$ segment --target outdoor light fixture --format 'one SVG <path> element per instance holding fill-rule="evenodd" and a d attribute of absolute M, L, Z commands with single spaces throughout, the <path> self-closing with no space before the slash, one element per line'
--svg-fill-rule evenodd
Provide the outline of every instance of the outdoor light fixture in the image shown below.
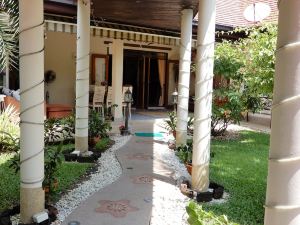
<path fill-rule="evenodd" d="M 175 87 L 175 90 L 172 94 L 173 102 L 174 106 L 174 110 L 176 113 L 176 107 L 177 109 L 176 105 L 177 107 L 178 97 L 178 93 Z"/>
<path fill-rule="evenodd" d="M 130 88 L 128 88 L 125 93 L 124 96 L 124 102 L 129 104 L 130 103 L 132 102 L 132 94 L 130 90 L 128 89 Z"/>
<path fill-rule="evenodd" d="M 129 87 L 124 94 L 124 102 L 126 103 L 125 116 L 125 128 L 123 132 L 124 135 L 129 135 L 130 133 L 128 126 L 129 110 L 129 104 L 133 103 L 132 102 L 132 94 L 130 90 L 129 91 Z"/>

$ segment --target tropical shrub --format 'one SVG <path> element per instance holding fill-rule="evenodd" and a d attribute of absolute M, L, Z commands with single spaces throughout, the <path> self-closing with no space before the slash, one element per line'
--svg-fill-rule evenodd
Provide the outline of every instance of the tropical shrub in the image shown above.
<path fill-rule="evenodd" d="M 75 133 L 75 119 L 74 115 L 71 115 L 71 116 L 64 118 L 61 119 L 53 118 L 46 119 L 44 123 L 44 141 L 46 145 L 54 143 L 58 143 L 56 142 L 61 141 L 72 139 Z"/>
<path fill-rule="evenodd" d="M 107 148 L 109 145 L 111 140 L 108 138 L 103 138 L 101 139 L 97 142 L 95 146 L 96 150 L 98 150 L 102 152 L 104 152 Z"/>
<path fill-rule="evenodd" d="M 193 144 L 192 140 L 187 140 L 187 143 L 179 146 L 176 149 L 176 155 L 180 160 L 182 162 L 186 164 L 187 163 L 191 163 L 192 161 L 192 156 Z"/>
<path fill-rule="evenodd" d="M 14 109 L 14 107 L 9 105 L 6 108 L 0 115 L 0 151 L 15 151 L 20 148 L 19 147 L 19 143 L 20 131 L 18 115 L 16 113 Z"/>
<path fill-rule="evenodd" d="M 98 137 L 103 138 L 108 137 L 108 131 L 110 131 L 112 129 L 110 123 L 105 121 L 104 120 L 100 113 L 94 110 L 92 110 L 89 117 L 89 137 L 93 138 L 94 137 Z"/>
<path fill-rule="evenodd" d="M 192 225 L 202 225 L 206 224 L 215 225 L 238 225 L 238 224 L 230 222 L 226 216 L 225 215 L 219 216 L 214 215 L 214 213 L 212 212 L 208 212 L 202 209 L 202 206 L 193 201 L 192 200 L 186 208 L 186 210 L 189 216 L 188 221 L 189 224 Z"/>
<path fill-rule="evenodd" d="M 169 130 L 169 133 L 174 133 L 172 132 L 176 131 L 177 116 L 175 111 L 172 111 L 168 113 L 169 119 L 168 119 L 164 121 L 165 123 L 165 128 L 168 132 Z"/>
<path fill-rule="evenodd" d="M 277 33 L 277 25 L 265 24 L 261 26 L 255 26 L 248 28 L 237 28 L 234 32 L 246 33 L 247 37 L 234 42 L 224 40 L 216 45 L 214 69 L 214 74 L 220 76 L 226 80 L 225 84 L 218 84 L 214 83 L 214 88 L 212 112 L 211 132 L 213 136 L 223 135 L 230 123 L 237 123 L 240 121 L 242 112 L 250 111 L 255 112 L 261 110 L 263 106 L 262 97 L 272 98 L 272 96 L 275 61 L 275 53 Z"/>

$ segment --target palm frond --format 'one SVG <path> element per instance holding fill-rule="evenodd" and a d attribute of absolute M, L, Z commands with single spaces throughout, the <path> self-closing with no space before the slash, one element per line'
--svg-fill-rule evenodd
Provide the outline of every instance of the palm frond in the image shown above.
<path fill-rule="evenodd" d="M 7 57 L 9 57 L 10 64 L 15 67 L 18 63 L 18 31 L 19 23 L 18 0 L 0 0 L 0 71 L 4 70 L 6 66 Z"/>

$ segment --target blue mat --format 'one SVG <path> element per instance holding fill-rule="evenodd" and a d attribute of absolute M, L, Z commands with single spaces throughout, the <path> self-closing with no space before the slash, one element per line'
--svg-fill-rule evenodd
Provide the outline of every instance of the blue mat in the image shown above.
<path fill-rule="evenodd" d="M 136 136 L 141 137 L 163 137 L 163 134 L 161 133 L 148 133 L 138 132 L 140 133 L 135 133 Z"/>

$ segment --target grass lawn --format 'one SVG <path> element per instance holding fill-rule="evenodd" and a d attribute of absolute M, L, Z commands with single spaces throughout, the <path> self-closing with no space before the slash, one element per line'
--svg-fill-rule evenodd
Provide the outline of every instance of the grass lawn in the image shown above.
<path fill-rule="evenodd" d="M 14 205 L 18 204 L 19 200 L 19 175 L 16 175 L 13 170 L 9 168 L 9 160 L 13 155 L 4 153 L 0 155 L 0 212 Z M 78 180 L 81 175 L 85 174 L 86 170 L 91 167 L 92 164 L 67 162 L 63 162 L 59 169 L 59 174 L 58 178 L 59 184 L 58 190 L 55 192 L 59 193 L 65 190 Z"/>
<path fill-rule="evenodd" d="M 242 131 L 240 140 L 232 141 L 212 141 L 212 149 L 216 156 L 211 160 L 210 171 L 211 180 L 223 185 L 230 196 L 227 202 L 219 205 L 213 205 L 205 203 L 202 207 L 206 210 L 211 210 L 214 214 L 219 215 L 225 214 L 229 219 L 231 221 L 243 225 L 245 224 L 250 225 L 263 224 L 265 196 L 266 192 L 267 164 L 269 144 L 269 135 L 267 134 L 247 131 Z"/>

